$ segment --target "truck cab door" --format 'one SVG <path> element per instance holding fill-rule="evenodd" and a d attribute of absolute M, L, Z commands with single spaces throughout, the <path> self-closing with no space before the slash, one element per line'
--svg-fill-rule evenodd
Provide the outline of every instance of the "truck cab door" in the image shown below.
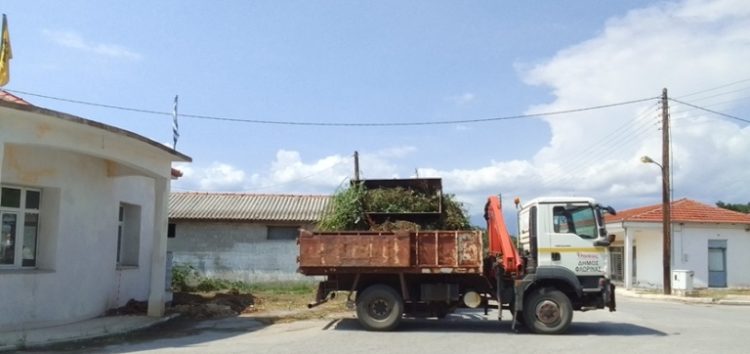
<path fill-rule="evenodd" d="M 563 267 L 572 271 L 579 279 L 591 276 L 597 278 L 606 274 L 607 260 L 608 255 L 606 247 L 598 247 L 594 246 L 598 233 L 598 228 L 595 210 L 589 204 L 550 204 L 551 218 L 549 228 L 549 247 L 543 250 L 549 254 L 550 265 Z"/>

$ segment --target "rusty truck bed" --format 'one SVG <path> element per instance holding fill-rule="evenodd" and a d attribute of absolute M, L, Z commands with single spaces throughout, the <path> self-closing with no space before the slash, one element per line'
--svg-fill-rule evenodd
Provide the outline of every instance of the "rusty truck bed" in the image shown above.
<path fill-rule="evenodd" d="M 483 245 L 480 231 L 431 231 L 409 232 L 370 232 L 348 231 L 315 233 L 307 231 L 301 231 L 298 241 L 299 245 L 299 272 L 306 275 L 323 275 L 345 273 L 385 273 L 383 272 L 452 274 L 459 273 L 482 273 L 482 264 Z"/>

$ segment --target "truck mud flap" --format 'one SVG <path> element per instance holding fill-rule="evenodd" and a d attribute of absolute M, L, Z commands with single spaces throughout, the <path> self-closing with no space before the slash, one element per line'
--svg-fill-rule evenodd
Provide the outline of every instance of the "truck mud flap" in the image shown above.
<path fill-rule="evenodd" d="M 609 286 L 609 300 L 608 305 L 610 312 L 612 312 L 616 311 L 616 302 L 615 289 L 615 285 L 610 283 Z"/>

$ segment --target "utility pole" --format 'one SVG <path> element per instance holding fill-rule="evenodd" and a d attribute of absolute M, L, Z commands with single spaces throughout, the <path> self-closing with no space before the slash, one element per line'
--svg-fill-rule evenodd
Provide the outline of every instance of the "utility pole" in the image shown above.
<path fill-rule="evenodd" d="M 664 87 L 661 100 L 662 108 L 662 157 L 663 211 L 663 272 L 664 294 L 671 294 L 671 215 L 670 180 L 670 153 L 669 148 L 670 144 L 669 123 L 669 112 L 667 88 Z"/>
<path fill-rule="evenodd" d="M 354 154 L 354 179 L 357 183 L 360 179 L 359 158 L 359 156 L 358 151 L 355 151 Z"/>

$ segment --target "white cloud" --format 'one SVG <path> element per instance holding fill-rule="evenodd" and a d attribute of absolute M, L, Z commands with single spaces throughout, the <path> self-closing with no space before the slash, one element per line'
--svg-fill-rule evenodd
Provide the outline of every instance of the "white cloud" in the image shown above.
<path fill-rule="evenodd" d="M 555 98 L 552 102 L 530 108 L 529 113 L 562 110 L 659 95 L 662 87 L 667 87 L 673 97 L 750 77 L 750 12 L 750 7 L 740 0 L 665 3 L 632 11 L 621 17 L 609 20 L 600 34 L 584 42 L 559 51 L 553 58 L 531 67 L 521 74 L 527 83 L 550 88 Z M 488 166 L 464 170 L 437 170 L 422 168 L 419 172 L 443 177 L 446 190 L 462 193 L 479 206 L 486 195 L 509 191 L 526 198 L 552 194 L 593 196 L 608 202 L 627 206 L 658 200 L 661 184 L 659 167 L 641 164 L 637 158 L 645 154 L 661 160 L 658 100 L 642 104 L 576 114 L 543 117 L 551 129 L 551 141 L 529 161 L 491 161 Z M 750 127 L 671 102 L 675 198 L 688 197 L 709 202 L 720 200 L 745 201 L 750 199 L 750 153 Z M 726 93 L 710 101 L 695 101 L 700 104 L 738 99 L 747 92 L 730 92 L 740 86 L 685 98 L 689 102 L 720 93 Z M 728 111 L 736 101 L 713 108 Z"/>
<path fill-rule="evenodd" d="M 264 193 L 307 193 L 324 194 L 331 193 L 353 175 L 353 156 L 339 154 L 327 156 L 311 161 L 305 161 L 301 153 L 297 151 L 281 149 L 277 152 L 274 160 L 263 170 L 249 173 L 227 163 L 216 162 L 206 167 L 184 164 L 175 165 L 183 172 L 183 177 L 174 182 L 174 190 L 227 191 L 242 191 Z M 360 168 L 363 177 L 397 177 L 397 166 L 392 160 L 400 159 L 417 151 L 414 147 L 405 146 L 389 148 L 369 153 L 367 152 L 360 154 Z"/>
<path fill-rule="evenodd" d="M 477 98 L 475 94 L 470 92 L 466 92 L 461 94 L 448 97 L 447 100 L 456 104 L 457 105 L 464 105 L 469 104 L 474 102 L 478 99 Z"/>
<path fill-rule="evenodd" d="M 279 150 L 276 155 L 276 159 L 271 164 L 269 169 L 252 175 L 250 189 L 262 190 L 299 191 L 303 192 L 314 191 L 325 191 L 330 192 L 343 181 L 350 174 L 346 173 L 351 170 L 351 164 L 352 158 L 348 156 L 338 155 L 327 156 L 313 162 L 307 163 L 303 161 L 300 153 L 296 151 L 284 150 Z"/>
<path fill-rule="evenodd" d="M 102 43 L 94 43 L 83 38 L 79 33 L 72 31 L 45 30 L 42 31 L 43 35 L 55 43 L 63 47 L 79 50 L 88 53 L 106 57 L 129 60 L 134 61 L 138 61 L 142 59 L 142 55 L 138 53 L 119 45 Z"/>
<path fill-rule="evenodd" d="M 218 191 L 239 191 L 243 190 L 247 182 L 247 176 L 245 172 L 229 164 L 219 162 L 215 162 L 206 167 L 198 167 L 190 164 L 184 163 L 175 164 L 175 168 L 182 172 L 183 176 L 173 183 L 175 190 L 181 190 Z"/>

